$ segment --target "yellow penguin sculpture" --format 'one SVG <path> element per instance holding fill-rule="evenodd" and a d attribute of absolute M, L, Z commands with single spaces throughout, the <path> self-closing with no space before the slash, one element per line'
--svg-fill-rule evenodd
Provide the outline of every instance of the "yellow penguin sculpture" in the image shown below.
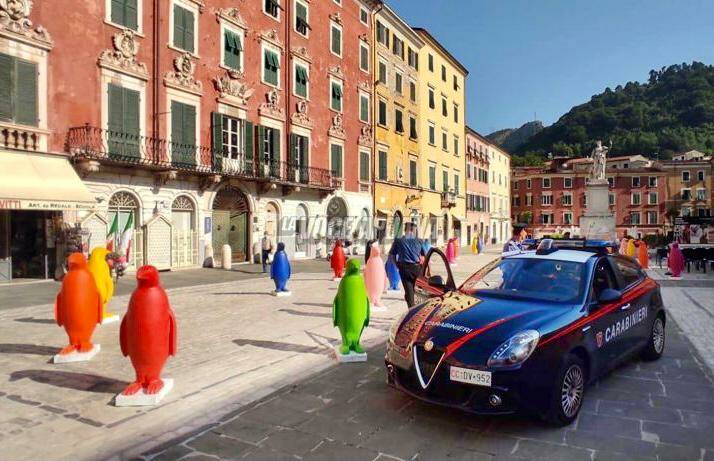
<path fill-rule="evenodd" d="M 103 320 L 116 315 L 107 311 L 107 305 L 112 298 L 114 293 L 114 285 L 112 280 L 110 268 L 106 258 L 109 252 L 105 247 L 96 247 L 91 252 L 88 263 L 88 268 L 96 284 L 103 307 Z"/>
<path fill-rule="evenodd" d="M 478 236 L 474 236 L 472 240 L 471 247 L 472 253 L 474 254 L 478 254 Z"/>

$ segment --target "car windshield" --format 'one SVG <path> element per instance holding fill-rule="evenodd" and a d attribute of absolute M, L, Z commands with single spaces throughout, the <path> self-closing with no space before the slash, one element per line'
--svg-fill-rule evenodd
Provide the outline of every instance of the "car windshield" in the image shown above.
<path fill-rule="evenodd" d="M 551 302 L 570 303 L 575 302 L 581 298 L 585 285 L 584 280 L 585 268 L 584 264 L 575 262 L 532 258 L 508 258 L 502 260 L 485 273 L 481 272 L 475 274 L 461 286 L 461 291 L 471 294 L 477 292 L 481 296 L 486 295 L 520 297 Z"/>

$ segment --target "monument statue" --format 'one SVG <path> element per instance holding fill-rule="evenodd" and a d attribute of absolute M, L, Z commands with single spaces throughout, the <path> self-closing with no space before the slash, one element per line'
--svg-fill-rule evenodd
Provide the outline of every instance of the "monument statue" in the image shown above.
<path fill-rule="evenodd" d="M 606 182 L 606 177 L 605 173 L 606 171 L 607 153 L 610 149 L 610 147 L 603 146 L 601 140 L 597 140 L 596 145 L 592 152 L 590 157 L 593 161 L 589 179 L 591 183 L 599 183 Z"/>

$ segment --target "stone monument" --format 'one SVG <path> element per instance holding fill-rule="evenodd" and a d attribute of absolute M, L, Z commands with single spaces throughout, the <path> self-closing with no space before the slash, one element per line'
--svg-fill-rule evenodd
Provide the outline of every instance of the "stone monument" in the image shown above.
<path fill-rule="evenodd" d="M 588 239 L 616 240 L 615 218 L 609 207 L 609 184 L 605 175 L 607 162 L 607 154 L 611 147 L 602 146 L 602 142 L 598 139 L 590 157 L 593 161 L 586 187 L 586 210 L 580 221 L 581 235 Z"/>

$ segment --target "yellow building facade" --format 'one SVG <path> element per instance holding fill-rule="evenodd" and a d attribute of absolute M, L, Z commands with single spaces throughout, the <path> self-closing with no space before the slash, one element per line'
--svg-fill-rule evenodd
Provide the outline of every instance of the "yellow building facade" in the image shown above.
<path fill-rule="evenodd" d="M 512 233 L 512 225 L 510 209 L 511 205 L 511 184 L 510 180 L 511 168 L 511 157 L 506 151 L 494 145 L 488 147 L 489 169 L 490 216 L 490 231 L 488 237 L 491 243 L 498 244 L 502 244 L 508 241 Z"/>
<path fill-rule="evenodd" d="M 465 86 L 468 70 L 462 65 L 425 29 L 414 29 L 425 45 L 420 49 L 418 70 L 419 92 L 418 98 L 420 119 L 418 143 L 419 161 L 418 165 L 420 184 L 422 188 L 420 203 L 423 220 L 422 227 L 433 245 L 443 245 L 449 238 L 458 237 L 462 246 L 466 244 L 466 164 Z"/>
<path fill-rule="evenodd" d="M 374 188 L 374 207 L 379 237 L 386 237 L 386 243 L 402 233 L 404 221 L 416 221 L 422 213 L 420 202 L 421 193 L 419 177 L 419 103 L 418 60 L 423 41 L 398 15 L 385 4 L 381 4 L 374 14 L 373 22 L 374 39 L 373 66 L 376 83 L 374 91 L 373 112 L 375 139 L 373 168 Z"/>

